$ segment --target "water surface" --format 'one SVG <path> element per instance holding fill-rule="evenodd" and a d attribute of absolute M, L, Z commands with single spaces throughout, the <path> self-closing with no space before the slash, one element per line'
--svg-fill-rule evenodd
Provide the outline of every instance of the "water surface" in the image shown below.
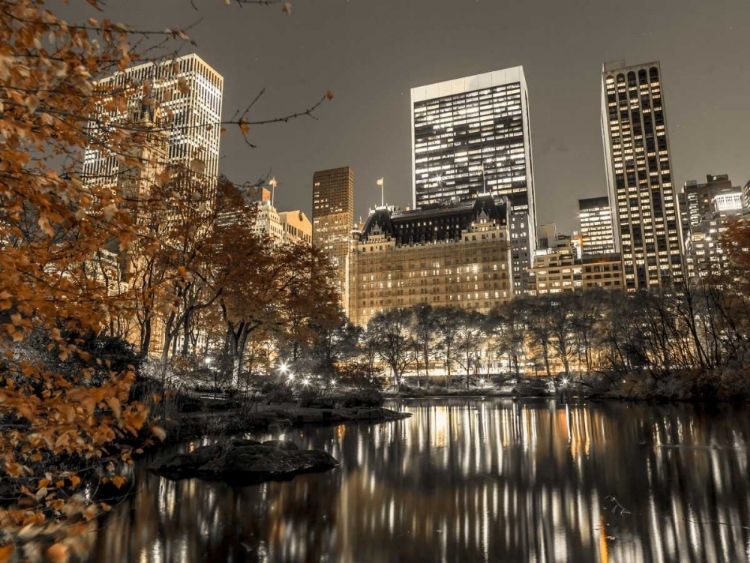
<path fill-rule="evenodd" d="M 297 476 L 293 481 L 238 488 L 195 480 L 175 482 L 147 473 L 145 459 L 133 469 L 134 495 L 116 507 L 95 538 L 92 561 L 104 563 L 283 562 L 434 562 L 677 563 L 750 562 L 750 483 L 748 450 L 750 414 L 727 407 L 708 412 L 688 406 L 658 406 L 615 404 L 565 404 L 552 401 L 514 402 L 502 399 L 449 398 L 406 400 L 396 406 L 414 416 L 398 423 L 348 425 L 297 430 L 282 436 L 304 448 L 324 448 L 342 463 L 328 473 Z"/>

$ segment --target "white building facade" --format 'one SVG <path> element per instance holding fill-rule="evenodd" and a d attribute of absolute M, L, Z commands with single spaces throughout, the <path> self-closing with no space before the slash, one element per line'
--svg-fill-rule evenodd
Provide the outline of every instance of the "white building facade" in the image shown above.
<path fill-rule="evenodd" d="M 475 198 L 485 193 L 508 197 L 511 204 L 510 232 L 512 248 L 514 293 L 524 293 L 527 270 L 531 267 L 536 240 L 536 209 L 530 128 L 528 93 L 523 69 L 521 66 L 420 87 L 411 89 L 411 119 L 413 171 L 413 206 L 419 208 L 428 205 Z"/>

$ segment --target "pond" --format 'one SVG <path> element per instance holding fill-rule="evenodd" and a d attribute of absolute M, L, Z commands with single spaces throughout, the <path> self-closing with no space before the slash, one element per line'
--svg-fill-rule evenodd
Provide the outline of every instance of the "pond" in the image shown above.
<path fill-rule="evenodd" d="M 405 399 L 390 406 L 413 414 L 412 418 L 393 423 L 296 429 L 282 436 L 305 448 L 324 448 L 342 463 L 328 473 L 301 475 L 293 480 L 239 488 L 193 480 L 175 482 L 147 473 L 148 458 L 137 463 L 133 471 L 134 494 L 115 507 L 96 535 L 91 561 L 104 563 L 239 562 L 568 562 L 573 563 L 750 562 L 750 482 L 748 450 L 750 413 L 726 406 L 710 411 L 687 406 L 608 403 L 576 403 L 469 398 Z"/>

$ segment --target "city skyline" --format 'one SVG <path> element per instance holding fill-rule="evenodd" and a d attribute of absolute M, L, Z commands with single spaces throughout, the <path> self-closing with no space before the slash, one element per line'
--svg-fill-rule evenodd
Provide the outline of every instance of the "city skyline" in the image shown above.
<path fill-rule="evenodd" d="M 665 88 L 670 92 L 671 139 L 676 187 L 711 170 L 725 172 L 743 186 L 750 176 L 743 159 L 740 135 L 750 124 L 742 109 L 750 78 L 744 58 L 710 36 L 737 33 L 750 17 L 750 5 L 733 1 L 720 12 L 701 2 L 664 2 L 650 8 L 646 21 L 628 12 L 614 21 L 608 16 L 614 3 L 606 1 L 586 9 L 544 4 L 549 18 L 532 18 L 538 6 L 496 6 L 486 2 L 467 5 L 452 1 L 368 4 L 342 1 L 295 4 L 294 15 L 277 26 L 279 15 L 275 9 L 254 11 L 252 19 L 237 16 L 236 6 L 215 12 L 199 4 L 208 17 L 190 33 L 199 44 L 195 51 L 225 77 L 225 118 L 246 105 L 263 86 L 269 89 L 256 110 L 261 118 L 303 108 L 330 88 L 336 97 L 320 111 L 318 121 L 303 120 L 279 126 L 256 128 L 251 133 L 259 149 L 252 151 L 231 132 L 222 142 L 222 170 L 236 182 L 255 181 L 271 169 L 285 189 L 278 193 L 280 208 L 300 208 L 310 215 L 309 178 L 314 170 L 349 165 L 358 173 L 355 218 L 380 201 L 375 180 L 386 177 L 386 200 L 401 206 L 410 205 L 409 89 L 416 86 L 523 64 L 530 90 L 539 223 L 557 222 L 564 233 L 575 229 L 577 199 L 596 196 L 606 187 L 597 107 L 601 61 L 623 58 L 635 61 L 660 60 L 667 73 Z M 185 3 L 175 0 L 154 7 L 142 2 L 108 7 L 116 19 L 145 23 L 174 28 L 198 17 L 177 8 Z M 465 45 L 459 53 L 438 38 L 436 22 L 453 21 L 458 28 L 455 40 Z M 500 16 L 502 21 L 524 21 L 522 28 L 505 25 L 502 34 L 488 33 Z M 362 43 L 354 42 L 374 20 L 382 30 Z M 72 13 L 96 17 L 95 11 L 78 5 L 64 8 Z M 241 39 L 250 27 L 257 38 L 249 49 Z M 210 41 L 218 28 L 227 41 Z M 367 60 L 367 72 L 358 63 Z M 233 55 L 239 48 L 246 56 Z M 546 20 L 557 22 L 551 29 Z"/>

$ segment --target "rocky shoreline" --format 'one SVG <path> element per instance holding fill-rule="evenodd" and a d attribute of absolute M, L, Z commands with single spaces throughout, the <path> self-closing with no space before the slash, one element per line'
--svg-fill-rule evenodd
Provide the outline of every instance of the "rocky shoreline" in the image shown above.
<path fill-rule="evenodd" d="M 380 407 L 318 408 L 297 406 L 292 404 L 259 405 L 251 412 L 228 411 L 208 414 L 185 414 L 167 424 L 167 443 L 175 443 L 208 435 L 236 435 L 242 433 L 264 431 L 274 433 L 283 433 L 291 427 L 312 424 L 337 424 L 363 422 L 372 423 L 395 421 L 410 417 L 411 413 L 403 413 Z"/>

